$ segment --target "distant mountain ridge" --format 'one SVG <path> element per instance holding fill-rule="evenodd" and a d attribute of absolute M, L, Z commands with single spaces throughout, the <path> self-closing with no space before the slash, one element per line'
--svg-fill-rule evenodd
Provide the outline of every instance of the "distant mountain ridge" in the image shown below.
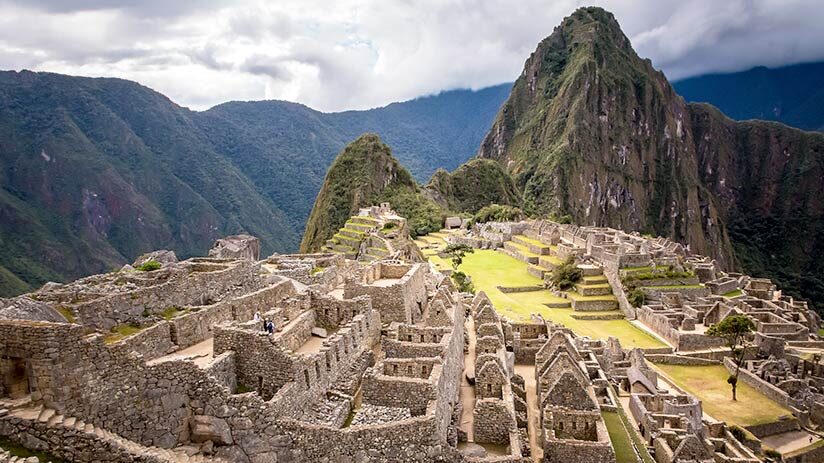
<path fill-rule="evenodd" d="M 674 89 L 689 102 L 709 103 L 717 107 L 728 117 L 737 120 L 759 119 L 779 122 L 805 130 L 824 131 L 824 61 L 791 65 L 776 68 L 756 67 L 745 71 L 730 73 L 701 75 L 673 82 Z"/>
<path fill-rule="evenodd" d="M 161 94 L 133 82 L 119 79 L 71 77 L 53 73 L 0 72 L 0 245 L 0 296 L 18 294 L 50 280 L 61 281 L 117 268 L 149 249 L 170 248 L 182 256 L 204 254 L 216 237 L 245 231 L 261 238 L 263 253 L 296 251 L 317 192 L 336 153 L 363 132 L 375 132 L 394 145 L 396 155 L 418 180 L 426 180 L 438 167 L 453 169 L 472 156 L 507 93 L 508 83 L 478 91 L 456 90 L 372 110 L 325 114 L 299 104 L 277 101 L 225 103 L 200 113 L 180 107 Z"/>

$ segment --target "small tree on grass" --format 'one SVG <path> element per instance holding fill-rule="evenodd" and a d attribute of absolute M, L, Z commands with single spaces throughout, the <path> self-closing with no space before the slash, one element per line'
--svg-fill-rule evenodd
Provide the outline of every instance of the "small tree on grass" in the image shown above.
<path fill-rule="evenodd" d="M 443 252 L 447 257 L 451 259 L 453 269 L 456 271 L 461 264 L 463 259 L 466 254 L 474 253 L 474 249 L 470 246 L 463 244 L 450 244 L 445 248 Z"/>
<path fill-rule="evenodd" d="M 451 277 L 455 284 L 459 292 L 475 293 L 474 286 L 469 276 L 463 272 L 455 271 L 451 273 Z"/>
<path fill-rule="evenodd" d="M 740 368 L 743 363 L 746 352 L 746 336 L 750 333 L 755 330 L 755 325 L 747 316 L 741 315 L 733 315 L 712 326 L 707 330 L 707 334 L 711 336 L 722 338 L 726 346 L 730 348 L 732 358 L 736 366 L 734 373 L 728 377 L 727 382 L 731 385 L 732 391 L 732 400 L 736 402 L 736 389 Z"/>
<path fill-rule="evenodd" d="M 583 272 L 575 263 L 574 257 L 570 257 L 562 264 L 555 267 L 552 273 L 551 278 L 552 285 L 556 288 L 563 291 L 572 288 L 575 284 L 581 280 L 583 276 Z"/>

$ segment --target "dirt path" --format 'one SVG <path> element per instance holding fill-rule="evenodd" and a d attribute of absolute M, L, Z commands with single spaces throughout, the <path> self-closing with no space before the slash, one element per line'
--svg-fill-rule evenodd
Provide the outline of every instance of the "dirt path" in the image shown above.
<path fill-rule="evenodd" d="M 538 405 L 537 388 L 535 377 L 535 365 L 531 364 L 515 365 L 515 372 L 524 378 L 527 404 L 527 419 L 528 425 L 529 443 L 533 460 L 540 461 L 543 457 L 543 450 L 539 443 L 538 434 L 541 429 L 539 421 L 540 414 Z"/>
<path fill-rule="evenodd" d="M 466 377 L 466 372 L 474 372 L 475 364 L 475 347 L 476 339 L 474 321 L 470 316 L 465 325 L 465 330 L 469 340 L 469 345 L 468 352 L 464 357 L 464 370 L 461 380 L 460 396 L 462 403 L 462 411 L 460 423 L 460 428 L 466 433 L 468 442 L 474 442 L 473 423 L 473 414 L 475 399 L 474 386 L 469 383 Z"/>

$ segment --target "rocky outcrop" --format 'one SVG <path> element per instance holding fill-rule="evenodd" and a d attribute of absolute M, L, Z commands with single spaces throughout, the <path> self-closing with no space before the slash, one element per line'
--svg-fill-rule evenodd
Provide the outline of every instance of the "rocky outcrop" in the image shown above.
<path fill-rule="evenodd" d="M 217 258 L 244 259 L 255 261 L 259 260 L 260 256 L 260 240 L 256 237 L 245 234 L 240 234 L 218 239 L 209 251 L 209 257 Z"/>

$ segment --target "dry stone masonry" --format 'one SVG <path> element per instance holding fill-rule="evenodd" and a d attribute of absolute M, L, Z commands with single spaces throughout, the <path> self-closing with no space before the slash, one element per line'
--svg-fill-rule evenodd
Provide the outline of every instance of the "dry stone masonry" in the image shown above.
<path fill-rule="evenodd" d="M 523 261 L 548 287 L 552 269 L 571 261 L 584 275 L 572 288 L 554 292 L 566 301 L 546 308 L 565 308 L 581 319 L 629 318 L 671 346 L 663 349 L 624 349 L 617 338 L 590 339 L 534 313 L 529 321 L 512 321 L 501 315 L 487 295 L 459 293 L 448 276 L 426 262 L 408 235 L 406 221 L 385 204 L 360 210 L 319 254 L 277 254 L 260 259 L 258 239 L 243 234 L 218 240 L 208 256 L 180 260 L 170 251 L 149 252 L 119 271 L 61 284 L 50 283 L 30 294 L 0 301 L 0 439 L 68 461 L 157 462 L 581 462 L 613 463 L 632 454 L 638 462 L 756 462 L 764 455 L 759 438 L 824 426 L 824 341 L 818 335 L 820 319 L 804 302 L 785 296 L 770 281 L 730 272 L 676 242 L 597 227 L 580 227 L 545 221 L 481 224 L 469 227 L 454 220 L 445 240 L 499 251 Z M 740 379 L 793 412 L 784 420 L 751 426 L 745 443 L 726 423 L 706 420 L 700 400 L 684 392 L 663 389 L 649 359 L 661 363 L 733 366 L 717 339 L 706 335 L 707 328 L 734 314 L 748 316 L 756 326 Z M 788 461 L 815 461 L 816 449 L 789 456 Z M 505 293 L 537 290 L 532 287 L 498 287 Z M 3 450 L 0 461 L 26 461 Z M 616 453 L 616 437 L 630 447 Z M 643 304 L 631 305 L 639 291 L 644 294 Z"/>

